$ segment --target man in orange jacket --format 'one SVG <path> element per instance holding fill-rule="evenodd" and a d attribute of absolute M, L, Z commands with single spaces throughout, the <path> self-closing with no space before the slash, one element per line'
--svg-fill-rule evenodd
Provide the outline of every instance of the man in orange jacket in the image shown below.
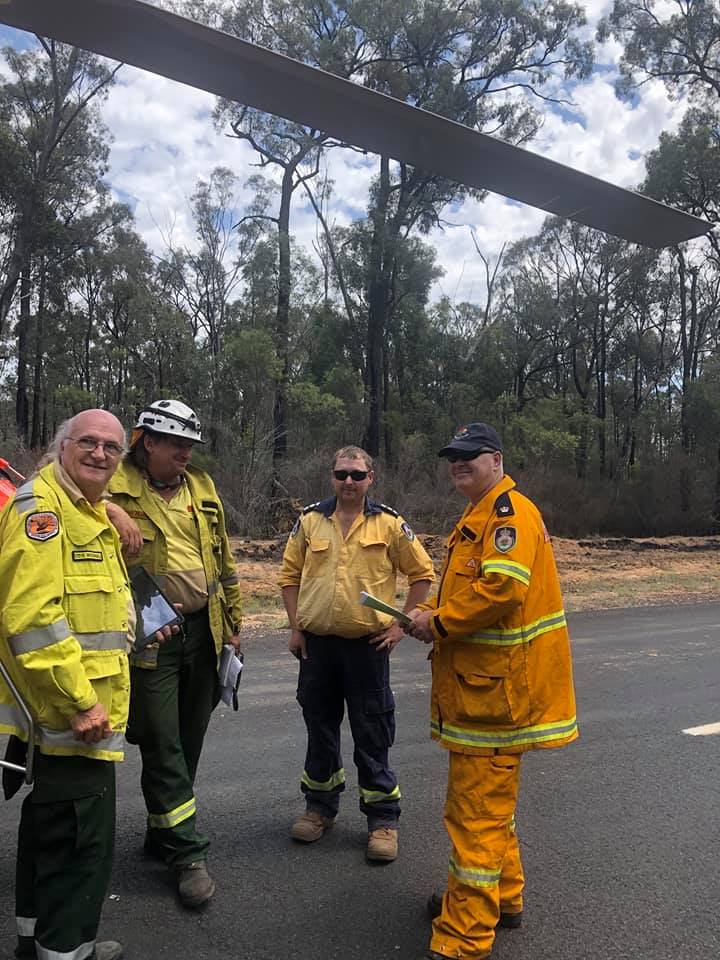
<path fill-rule="evenodd" d="M 470 502 L 449 538 L 438 596 L 412 611 L 409 634 L 432 645 L 431 735 L 449 750 L 449 772 L 444 821 L 452 844 L 447 892 L 432 894 L 428 906 L 434 919 L 428 959 L 441 960 L 445 957 L 479 960 L 490 955 L 497 925 L 517 927 L 522 919 L 524 878 L 514 820 L 518 791 L 521 754 L 528 750 L 563 746 L 578 737 L 569 638 L 552 547 L 540 513 L 531 501 L 518 493 L 511 478 L 504 475 L 501 440 L 493 427 L 476 421 L 460 428 L 438 455 L 448 460 L 452 483 Z"/>

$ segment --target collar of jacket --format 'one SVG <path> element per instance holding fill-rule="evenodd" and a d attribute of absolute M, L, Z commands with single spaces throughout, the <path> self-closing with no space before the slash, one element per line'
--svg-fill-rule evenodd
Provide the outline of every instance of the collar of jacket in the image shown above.
<path fill-rule="evenodd" d="M 107 487 L 110 494 L 125 494 L 136 499 L 142 496 L 144 489 L 153 490 L 152 486 L 146 483 L 141 473 L 135 465 L 123 460 Z M 192 496 L 196 489 L 196 484 L 205 472 L 192 464 L 187 465 L 185 478 Z"/>
<path fill-rule="evenodd" d="M 454 533 L 456 538 L 460 537 L 475 542 L 481 538 L 484 530 L 494 510 L 495 502 L 501 494 L 514 489 L 516 485 L 510 476 L 506 474 L 476 505 L 469 503 L 466 509 L 456 525 Z"/>
<path fill-rule="evenodd" d="M 337 504 L 337 497 L 334 496 L 318 502 L 315 509 L 323 514 L 329 519 L 335 511 Z M 383 513 L 383 511 L 378 503 L 370 498 L 366 497 L 363 511 L 366 516 Z"/>
<path fill-rule="evenodd" d="M 50 463 L 40 471 L 39 478 L 51 488 L 60 504 L 60 519 L 62 527 L 72 543 L 78 546 L 82 546 L 96 539 L 102 531 L 109 527 L 109 522 L 100 515 L 104 512 L 104 505 L 100 507 L 92 507 L 83 496 L 74 503 L 55 473 L 55 463 Z"/>
<path fill-rule="evenodd" d="M 118 468 L 108 487 L 110 494 L 125 495 L 137 501 L 146 515 L 159 530 L 163 531 L 165 527 L 165 517 L 161 507 L 155 495 L 157 491 L 147 484 L 138 468 L 132 463 L 123 462 Z M 197 482 L 204 475 L 204 471 L 190 464 L 187 468 L 185 478 L 190 492 L 191 500 L 195 504 L 197 497 Z"/>

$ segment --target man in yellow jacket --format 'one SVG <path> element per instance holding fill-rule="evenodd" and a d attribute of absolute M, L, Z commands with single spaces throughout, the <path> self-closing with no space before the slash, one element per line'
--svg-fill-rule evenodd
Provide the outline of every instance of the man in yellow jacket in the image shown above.
<path fill-rule="evenodd" d="M 448 460 L 452 482 L 470 502 L 449 538 L 438 596 L 410 613 L 413 621 L 407 632 L 432 645 L 431 735 L 450 751 L 445 823 L 452 844 L 447 892 L 431 896 L 428 907 L 434 918 L 429 959 L 449 957 L 476 960 L 490 955 L 497 925 L 517 927 L 522 918 L 524 878 L 514 818 L 518 792 L 521 754 L 528 750 L 561 747 L 578 737 L 569 638 L 552 547 L 540 513 L 503 472 L 502 444 L 494 428 L 478 421 L 461 427 L 438 455 Z"/>
<path fill-rule="evenodd" d="M 238 580 L 225 526 L 223 506 L 210 475 L 190 463 L 194 446 L 203 442 L 199 420 L 192 409 L 178 400 L 158 400 L 141 411 L 132 435 L 129 453 L 109 485 L 113 506 L 123 508 L 110 514 L 130 548 L 125 556 L 130 567 L 140 564 L 161 583 L 168 598 L 182 606 L 184 621 L 180 634 L 159 649 L 151 647 L 131 657 L 131 699 L 128 740 L 139 745 L 142 756 L 142 787 L 148 814 L 145 852 L 164 861 L 174 872 L 180 901 L 188 908 L 199 908 L 213 896 L 216 886 L 205 865 L 210 841 L 198 830 L 194 782 L 209 719 L 219 699 L 218 658 L 225 643 L 239 649 L 242 609 Z"/>
<path fill-rule="evenodd" d="M 120 943 L 94 941 L 110 876 L 114 839 L 115 803 L 115 762 L 122 760 L 129 698 L 127 647 L 132 618 L 128 582 L 117 535 L 108 520 L 101 496 L 122 455 L 126 439 L 120 422 L 106 411 L 88 409 L 61 426 L 55 441 L 53 460 L 19 489 L 0 515 L 0 657 L 37 723 L 33 789 L 23 803 L 19 832 L 16 899 L 18 956 L 51 960 L 118 959 L 122 954 Z M 0 679 L 0 731 L 27 739 L 26 726 L 8 687 Z"/>

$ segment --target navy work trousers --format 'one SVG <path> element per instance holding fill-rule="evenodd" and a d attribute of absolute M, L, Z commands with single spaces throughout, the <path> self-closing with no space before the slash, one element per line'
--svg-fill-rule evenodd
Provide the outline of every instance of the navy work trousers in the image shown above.
<path fill-rule="evenodd" d="M 305 632 L 308 659 L 300 661 L 297 699 L 302 708 L 308 736 L 306 759 L 301 785 L 308 808 L 333 818 L 339 810 L 340 793 L 344 790 L 345 778 L 342 761 L 340 730 L 346 702 L 354 744 L 354 761 L 357 768 L 360 793 L 360 811 L 367 816 L 370 831 L 380 826 L 396 827 L 400 812 L 400 792 L 395 775 L 389 765 L 389 751 L 395 736 L 394 698 L 389 685 L 389 654 L 368 643 L 368 637 L 351 639 L 335 636 L 320 636 Z"/>

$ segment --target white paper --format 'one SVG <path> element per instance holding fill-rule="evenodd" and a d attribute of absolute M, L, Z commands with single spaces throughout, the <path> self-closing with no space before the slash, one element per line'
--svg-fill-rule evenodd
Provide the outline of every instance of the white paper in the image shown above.
<path fill-rule="evenodd" d="M 228 705 L 232 705 L 233 698 L 233 694 L 237 680 L 242 670 L 243 665 L 239 658 L 235 655 L 234 647 L 230 645 L 224 645 L 221 657 L 219 671 L 219 678 L 221 689 L 221 699 Z"/>

